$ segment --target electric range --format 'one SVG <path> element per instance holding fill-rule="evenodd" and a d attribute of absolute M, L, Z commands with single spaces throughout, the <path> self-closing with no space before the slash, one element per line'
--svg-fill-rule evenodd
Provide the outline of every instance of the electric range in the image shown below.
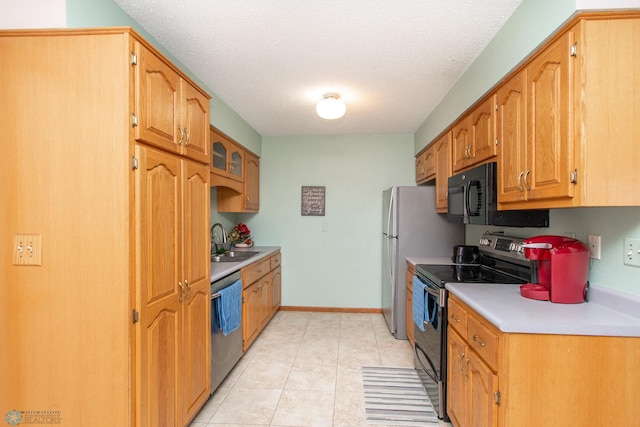
<path fill-rule="evenodd" d="M 415 366 L 432 403 L 433 407 L 439 418 L 449 420 L 446 411 L 447 330 L 447 306 L 448 292 L 445 287 L 446 283 L 496 283 L 508 285 L 518 285 L 531 282 L 532 276 L 531 261 L 524 256 L 523 239 L 498 233 L 484 233 L 478 244 L 480 255 L 476 264 L 416 264 L 416 279 L 424 284 L 424 307 L 427 314 L 421 327 L 414 325 L 414 352 Z M 413 299 L 421 297 L 414 294 Z"/>

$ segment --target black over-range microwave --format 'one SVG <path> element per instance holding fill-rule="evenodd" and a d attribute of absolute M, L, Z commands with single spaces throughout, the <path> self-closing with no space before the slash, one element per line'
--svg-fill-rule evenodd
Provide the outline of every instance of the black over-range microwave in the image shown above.
<path fill-rule="evenodd" d="M 472 224 L 519 227 L 549 227 L 549 209 L 535 210 L 497 210 L 497 162 L 483 164 L 464 172 L 454 175 L 448 179 L 448 210 L 447 219 L 451 222 Z"/>

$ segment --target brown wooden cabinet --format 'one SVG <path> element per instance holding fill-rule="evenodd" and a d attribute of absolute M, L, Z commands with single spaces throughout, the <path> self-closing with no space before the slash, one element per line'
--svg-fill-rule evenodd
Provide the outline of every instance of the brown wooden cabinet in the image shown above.
<path fill-rule="evenodd" d="M 501 202 L 510 202 L 526 200 L 526 195 L 522 180 L 528 168 L 528 157 L 526 141 L 526 71 L 522 70 L 514 76 L 497 91 L 497 104 L 496 137 L 498 141 L 500 150 L 500 160 L 498 164 L 498 197 Z"/>
<path fill-rule="evenodd" d="M 136 193 L 140 200 L 136 210 L 136 222 L 139 226 L 140 244 L 137 249 L 142 273 L 137 286 L 140 290 L 141 308 L 139 317 L 145 321 L 140 333 L 140 360 L 150 361 L 140 374 L 140 405 L 146 410 L 140 413 L 141 425 L 185 425 L 197 412 L 209 397 L 210 385 L 209 379 L 210 326 L 208 258 L 197 254 L 207 253 L 209 172 L 207 166 L 140 145 L 135 148 L 139 166 L 136 172 Z"/>
<path fill-rule="evenodd" d="M 280 252 L 270 257 L 270 264 L 272 279 L 272 306 L 271 308 L 272 314 L 275 314 L 279 309 L 281 305 L 281 253 Z"/>
<path fill-rule="evenodd" d="M 497 147 L 495 139 L 495 99 L 492 95 L 478 105 L 467 115 L 458 122 L 452 129 L 452 170 L 454 173 L 483 162 L 497 156 Z"/>
<path fill-rule="evenodd" d="M 136 139 L 178 154 L 184 155 L 198 161 L 208 162 L 209 154 L 209 103 L 208 96 L 183 78 L 172 65 L 159 57 L 138 41 L 135 45 L 135 55 L 132 60 L 135 64 L 135 95 L 136 109 L 132 116 Z"/>
<path fill-rule="evenodd" d="M 259 157 L 245 149 L 215 127 L 211 126 L 212 154 L 211 168 L 212 176 L 211 185 L 217 187 L 217 212 L 259 212 L 259 178 L 260 164 Z"/>
<path fill-rule="evenodd" d="M 502 206 L 512 203 L 534 200 L 549 200 L 574 197 L 575 186 L 571 182 L 571 172 L 575 165 L 573 154 L 575 142 L 570 136 L 570 110 L 569 97 L 573 90 L 571 75 L 573 68 L 573 61 L 569 52 L 574 38 L 573 32 L 569 32 L 563 35 L 530 61 L 524 69 L 498 90 L 499 105 L 499 136 L 502 157 L 499 166 L 499 200 Z M 525 110 L 524 102 L 528 103 Z"/>
<path fill-rule="evenodd" d="M 414 265 L 407 261 L 406 282 L 406 332 L 409 341 L 412 347 L 415 342 L 414 332 L 413 309 L 413 278 L 415 274 L 415 269 Z"/>
<path fill-rule="evenodd" d="M 640 350 L 640 340 L 636 337 L 622 337 L 503 333 L 454 295 L 450 295 L 448 306 L 447 413 L 455 427 L 476 426 L 550 425 L 632 425 L 640 415 L 640 408 L 628 401 L 620 401 L 621 395 L 609 390 L 625 390 L 624 396 L 633 396 L 640 392 L 640 386 L 633 376 L 610 374 L 611 370 L 589 369 L 589 375 L 585 375 L 585 366 L 609 366 L 612 370 L 633 372 L 638 366 L 637 355 Z M 532 396 L 553 396 L 553 399 L 532 399 Z M 612 411 L 601 411 L 603 405 Z"/>
<path fill-rule="evenodd" d="M 1 235 L 10 236 L 28 231 L 42 236 L 42 265 L 32 267 L 14 266 L 9 255 L 0 257 L 2 279 L 0 311 L 13 320 L 11 328 L 1 327 L 4 341 L 14 343 L 14 350 L 0 356 L 0 370 L 3 374 L 0 401 L 14 408 L 60 411 L 65 425 L 121 426 L 187 425 L 209 396 L 209 264 L 208 256 L 210 192 L 208 162 L 178 144 L 181 126 L 189 131 L 192 140 L 186 147 L 197 145 L 193 123 L 208 122 L 209 105 L 206 94 L 131 29 L 123 28 L 26 31 L 0 31 L 0 57 L 15 66 L 1 68 L 0 135 L 5 149 L 0 160 L 0 189 L 7 203 L 21 214 L 9 214 L 0 224 Z"/>
<path fill-rule="evenodd" d="M 636 119 L 637 97 L 630 95 L 640 92 L 640 79 L 636 77 L 640 61 L 634 46 L 640 43 L 640 14 L 636 11 L 579 13 L 517 67 L 475 105 L 442 134 L 451 133 L 452 172 L 456 173 L 484 162 L 495 160 L 498 164 L 498 209 L 541 209 L 571 207 L 640 206 L 640 192 L 636 191 L 636 166 L 640 161 L 640 155 L 635 142 L 640 131 L 640 122 Z M 416 157 L 416 165 L 425 163 Z"/>
<path fill-rule="evenodd" d="M 244 151 L 242 147 L 225 134 L 213 126 L 210 126 L 210 137 L 212 149 L 212 157 L 210 163 L 211 173 L 219 176 L 223 178 L 227 178 L 242 183 L 244 180 Z"/>
<path fill-rule="evenodd" d="M 517 72 L 526 83 L 524 88 L 526 100 L 526 134 L 516 143 L 502 145 L 499 165 L 501 181 L 498 200 L 500 209 L 547 208 L 585 206 L 625 206 L 640 205 L 640 193 L 635 190 L 636 166 L 640 160 L 635 141 L 640 129 L 640 124 L 633 116 L 637 103 L 631 94 L 640 91 L 640 80 L 635 75 L 640 62 L 633 47 L 640 42 L 640 16 L 636 13 L 603 13 L 581 16 L 551 39 L 527 62 Z M 615 141 L 615 149 L 611 149 L 610 141 Z M 507 85 L 518 84 L 513 80 Z"/>
<path fill-rule="evenodd" d="M 247 350 L 259 335 L 280 307 L 281 289 L 281 255 L 279 251 L 270 257 L 256 262 L 246 267 L 241 270 L 243 287 L 242 325 L 243 339 L 243 351 Z"/>
<path fill-rule="evenodd" d="M 459 304 L 455 298 L 449 298 L 449 320 L 447 350 L 447 372 L 448 376 L 447 385 L 447 412 L 452 422 L 456 427 L 469 426 L 498 426 L 498 404 L 500 395 L 498 389 L 497 362 L 499 343 L 499 333 L 494 327 L 483 320 L 479 321 L 470 310 Z"/>
<path fill-rule="evenodd" d="M 418 185 L 430 181 L 436 177 L 436 162 L 434 150 L 432 144 L 423 151 L 416 156 L 415 164 L 416 172 L 416 182 Z"/>
<path fill-rule="evenodd" d="M 451 147 L 451 132 L 447 132 L 433 144 L 434 153 L 436 168 L 436 178 L 435 182 L 436 190 L 436 211 L 439 213 L 444 213 L 448 212 L 448 179 L 452 174 Z"/>
<path fill-rule="evenodd" d="M 240 190 L 224 186 L 218 187 L 217 194 L 217 208 L 218 212 L 259 212 L 259 169 L 260 167 L 259 158 L 249 151 L 244 151 L 244 165 L 245 177 Z"/>
<path fill-rule="evenodd" d="M 259 209 L 259 184 L 260 162 L 259 157 L 247 151 L 245 153 L 245 167 L 246 175 L 244 184 L 243 199 L 243 212 L 257 212 Z"/>

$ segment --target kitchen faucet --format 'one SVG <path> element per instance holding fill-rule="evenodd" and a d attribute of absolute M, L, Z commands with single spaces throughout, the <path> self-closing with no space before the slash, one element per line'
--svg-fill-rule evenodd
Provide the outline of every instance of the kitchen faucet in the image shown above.
<path fill-rule="evenodd" d="M 215 223 L 211 228 L 210 232 L 210 236 L 211 242 L 210 241 L 211 253 L 212 255 L 217 252 L 216 242 L 215 241 L 217 236 L 214 232 L 216 227 L 220 227 L 222 234 L 222 242 L 219 243 L 227 243 L 227 234 L 223 224 L 219 223 Z"/>

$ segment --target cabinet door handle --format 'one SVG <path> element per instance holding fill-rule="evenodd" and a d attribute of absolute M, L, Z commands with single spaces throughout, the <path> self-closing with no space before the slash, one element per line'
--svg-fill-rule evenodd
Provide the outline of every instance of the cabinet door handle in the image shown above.
<path fill-rule="evenodd" d="M 184 129 L 180 126 L 178 126 L 178 129 L 180 133 L 180 137 L 178 143 L 178 145 L 181 145 L 184 139 Z"/>
<path fill-rule="evenodd" d="M 517 186 L 520 191 L 523 192 L 524 192 L 524 189 L 521 184 L 522 176 L 523 178 L 524 173 L 525 172 L 521 171 L 518 176 L 517 182 Z"/>
<path fill-rule="evenodd" d="M 180 293 L 179 302 L 182 302 L 183 300 L 184 291 L 184 287 L 182 283 L 183 282 L 180 282 L 178 283 L 181 290 Z"/>
<path fill-rule="evenodd" d="M 461 371 L 463 371 L 462 364 L 463 358 L 464 360 L 465 355 L 464 351 L 463 351 L 458 359 L 458 366 Z"/>
<path fill-rule="evenodd" d="M 462 371 L 465 377 L 468 378 L 469 378 L 468 372 L 468 368 L 465 372 L 465 367 L 468 367 L 470 360 L 471 359 L 467 358 L 464 363 L 462 367 Z"/>
<path fill-rule="evenodd" d="M 480 345 L 482 347 L 484 347 L 486 345 L 485 342 L 481 341 L 480 337 L 479 337 L 476 335 L 473 336 L 473 341 Z"/>
<path fill-rule="evenodd" d="M 186 135 L 186 138 L 185 147 L 189 145 L 190 143 L 190 134 L 186 128 L 184 128 L 184 131 Z"/>
<path fill-rule="evenodd" d="M 531 171 L 529 170 L 531 169 L 527 169 L 524 175 L 524 184 L 527 190 L 528 191 L 532 190 L 531 189 L 528 183 L 528 177 Z"/>
<path fill-rule="evenodd" d="M 451 319 L 458 323 L 462 320 L 458 319 L 460 318 L 456 318 L 458 317 L 454 315 L 456 314 L 451 314 Z"/>
<path fill-rule="evenodd" d="M 185 298 L 186 301 L 189 297 L 190 293 L 191 290 L 189 281 L 185 279 L 185 283 L 187 287 L 187 292 Z"/>

